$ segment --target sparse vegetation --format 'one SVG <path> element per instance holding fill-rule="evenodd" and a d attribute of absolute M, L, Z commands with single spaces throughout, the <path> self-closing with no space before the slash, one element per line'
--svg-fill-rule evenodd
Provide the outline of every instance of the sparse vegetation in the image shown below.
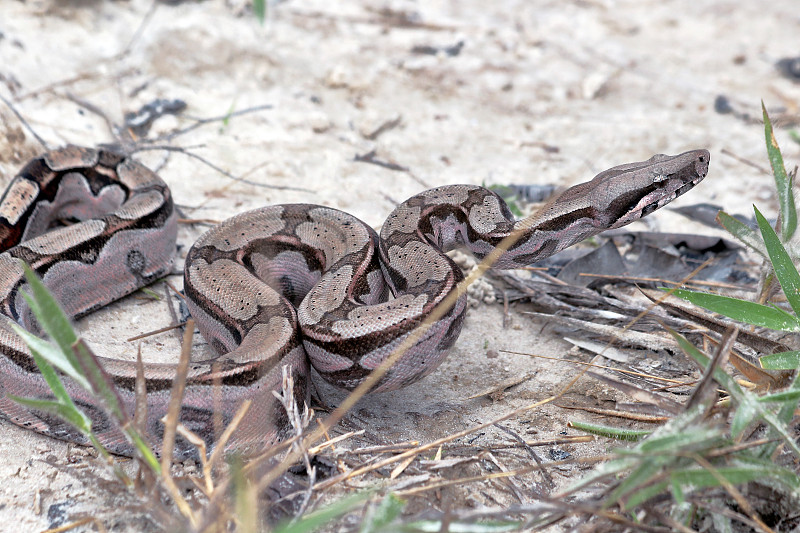
<path fill-rule="evenodd" d="M 312 532 L 367 501 L 359 526 L 361 531 L 446 531 L 497 532 L 543 527 L 576 516 L 612 527 L 642 528 L 650 531 L 693 530 L 708 522 L 718 531 L 733 531 L 741 524 L 759 531 L 783 530 L 796 516 L 764 518 L 773 509 L 796 509 L 800 498 L 800 479 L 797 472 L 800 451 L 792 424 L 800 393 L 800 383 L 794 374 L 780 391 L 738 382 L 725 368 L 739 331 L 732 326 L 718 338 L 709 340 L 715 347 L 710 357 L 677 333 L 671 332 L 679 347 L 703 373 L 683 407 L 668 423 L 653 431 L 574 423 L 572 427 L 609 438 L 636 442 L 632 447 L 618 448 L 589 462 L 602 463 L 589 475 L 554 496 L 542 494 L 539 503 L 481 510 L 457 509 L 445 518 L 409 521 L 402 519 L 403 497 L 454 484 L 490 479 L 510 479 L 544 469 L 533 460 L 529 467 L 466 478 L 432 482 L 408 491 L 368 491 L 337 497 L 335 503 L 274 528 L 281 533 Z M 120 481 L 133 492 L 153 503 L 152 513 L 165 528 L 178 523 L 193 531 L 259 531 L 264 527 L 259 494 L 301 457 L 311 482 L 304 495 L 306 503 L 313 494 L 370 471 L 393 464 L 392 479 L 427 451 L 439 462 L 445 449 L 455 440 L 550 402 L 551 397 L 432 443 L 398 445 L 388 457 L 316 483 L 309 455 L 329 450 L 335 440 L 321 438 L 355 400 L 348 399 L 319 429 L 310 432 L 308 419 L 292 405 L 285 406 L 295 424 L 297 436 L 249 463 L 232 460 L 222 469 L 220 454 L 198 449 L 203 472 L 194 498 L 186 499 L 172 473 L 167 449 L 159 462 L 142 431 L 119 404 L 111 383 L 85 343 L 78 337 L 53 298 L 28 269 L 27 276 L 32 290 L 27 300 L 51 340 L 47 342 L 19 329 L 55 396 L 55 400 L 15 398 L 18 402 L 59 415 L 80 430 L 113 468 Z M 778 191 L 781 212 L 775 229 L 756 208 L 757 230 L 721 212 L 718 220 L 737 238 L 767 260 L 758 303 L 715 294 L 675 289 L 668 293 L 751 326 L 797 333 L 800 329 L 800 276 L 794 264 L 799 254 L 789 245 L 798 225 L 792 183 L 795 173 L 787 174 L 768 116 L 764 109 L 767 148 Z M 90 420 L 72 401 L 58 378 L 57 369 L 92 393 L 133 444 L 145 487 L 126 475 L 92 432 Z M 800 351 L 791 350 L 760 357 L 764 369 L 797 369 Z M 181 431 L 175 411 L 166 422 L 167 433 Z M 193 327 L 189 324 L 182 357 L 187 358 Z M 781 287 L 789 310 L 775 297 Z M 768 491 L 771 502 L 753 496 Z M 569 459 L 548 464 L 575 463 Z M 523 440 L 520 449 L 531 448 Z"/>

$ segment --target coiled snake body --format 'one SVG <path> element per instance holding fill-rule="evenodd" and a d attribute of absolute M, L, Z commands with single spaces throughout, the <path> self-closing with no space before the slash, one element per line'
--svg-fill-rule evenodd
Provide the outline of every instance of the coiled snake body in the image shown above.
<path fill-rule="evenodd" d="M 239 448 L 263 448 L 285 437 L 289 421 L 271 391 L 280 388 L 281 368 L 288 365 L 294 375 L 296 399 L 307 399 L 308 359 L 327 381 L 351 390 L 379 365 L 464 278 L 444 251 L 463 245 L 482 258 L 512 231 L 520 236 L 494 265 L 498 269 L 529 265 L 603 230 L 619 227 L 646 215 L 692 188 L 707 174 L 709 152 L 698 150 L 675 156 L 658 155 L 646 161 L 615 167 L 563 192 L 531 218 L 516 223 L 503 200 L 485 188 L 469 185 L 443 186 L 423 192 L 400 204 L 384 223 L 380 235 L 355 217 L 328 207 L 300 204 L 269 206 L 235 216 L 212 228 L 193 245 L 185 261 L 184 286 L 190 311 L 205 339 L 222 354 L 212 362 L 192 363 L 180 420 L 213 446 L 215 415 L 227 423 L 245 397 L 255 400 L 230 445 Z M 55 437 L 82 442 L 82 436 L 54 416 L 13 403 L 6 395 L 46 398 L 53 397 L 25 345 L 9 326 L 14 321 L 30 329 L 37 327 L 21 294 L 24 286 L 20 258 L 32 265 L 72 317 L 85 315 L 169 273 L 173 264 L 177 219 L 169 189 L 159 177 L 132 159 L 107 151 L 68 146 L 32 160 L 14 177 L 0 204 L 0 324 L 0 411 L 12 422 Z M 384 391 L 406 386 L 433 371 L 459 336 L 466 306 L 464 296 L 390 369 L 373 390 Z M 147 364 L 148 433 L 159 442 L 174 366 Z M 129 455 L 131 447 L 88 394 L 68 379 L 64 380 L 72 397 L 92 418 L 94 432 L 112 452 Z M 135 368 L 132 362 L 102 359 L 128 409 L 133 409 Z M 193 454 L 193 446 L 179 439 L 176 454 Z M 80 222 L 53 229 L 63 218 Z"/>

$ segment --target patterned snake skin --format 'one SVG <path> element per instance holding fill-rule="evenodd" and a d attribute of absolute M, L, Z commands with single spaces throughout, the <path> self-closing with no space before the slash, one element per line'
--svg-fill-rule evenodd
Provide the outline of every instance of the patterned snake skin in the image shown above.
<path fill-rule="evenodd" d="M 647 161 L 618 166 L 563 192 L 532 217 L 516 223 L 503 200 L 485 188 L 469 185 L 443 186 L 423 192 L 401 203 L 385 221 L 380 235 L 355 217 L 332 208 L 301 204 L 270 206 L 237 215 L 212 228 L 193 245 L 185 260 L 184 285 L 188 306 L 203 336 L 221 354 L 212 362 L 192 363 L 180 420 L 213 447 L 215 415 L 227 424 L 245 398 L 255 401 L 228 446 L 239 449 L 263 449 L 288 435 L 288 419 L 272 392 L 280 389 L 282 366 L 292 369 L 296 400 L 307 400 L 309 361 L 325 380 L 349 390 L 361 383 L 464 278 L 445 251 L 463 245 L 482 258 L 512 231 L 520 237 L 496 262 L 495 269 L 526 266 L 600 232 L 625 225 L 661 207 L 697 184 L 708 172 L 709 152 L 697 150 L 674 156 L 657 155 Z M 107 151 L 70 146 L 44 154 L 28 163 L 11 182 L 0 202 L 0 411 L 14 423 L 59 438 L 85 443 L 80 433 L 49 414 L 15 404 L 5 394 L 42 398 L 53 397 L 25 345 L 9 326 L 15 322 L 35 332 L 37 327 L 21 294 L 25 286 L 20 259 L 32 265 L 72 317 L 83 316 L 171 272 L 174 260 L 177 218 L 169 188 L 158 176 L 130 158 Z M 381 379 L 373 391 L 394 390 L 423 378 L 438 366 L 461 331 L 466 305 L 464 295 Z M 154 444 L 159 446 L 175 365 L 147 364 L 146 369 L 148 414 L 147 429 Z M 67 378 L 65 384 L 77 404 L 92 418 L 94 432 L 113 453 L 131 454 L 131 447 L 91 396 Z M 134 405 L 134 363 L 101 358 L 131 413 Z M 177 456 L 196 454 L 193 446 L 178 438 Z"/>

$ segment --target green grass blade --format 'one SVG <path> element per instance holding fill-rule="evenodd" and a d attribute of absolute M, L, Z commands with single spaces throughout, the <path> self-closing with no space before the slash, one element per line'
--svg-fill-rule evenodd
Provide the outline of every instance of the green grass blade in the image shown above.
<path fill-rule="evenodd" d="M 663 453 L 670 454 L 678 450 L 685 452 L 708 448 L 721 439 L 719 429 L 710 427 L 706 428 L 698 427 L 689 432 L 677 432 L 654 436 L 642 442 L 638 449 L 641 454 L 656 453 Z"/>
<path fill-rule="evenodd" d="M 767 257 L 767 252 L 759 233 L 739 220 L 731 216 L 721 211 L 717 214 L 716 221 L 732 235 L 746 246 L 765 257 Z"/>
<path fill-rule="evenodd" d="M 370 491 L 366 491 L 347 496 L 340 499 L 334 503 L 316 511 L 307 514 L 297 521 L 280 526 L 273 530 L 273 533 L 311 533 L 336 518 L 344 514 L 365 501 L 374 494 Z"/>
<path fill-rule="evenodd" d="M 99 399 L 106 411 L 123 427 L 131 422 L 129 415 L 109 375 L 98 362 L 96 357 L 89 349 L 83 341 L 79 341 L 72 347 L 81 369 L 91 386 L 91 392 Z"/>
<path fill-rule="evenodd" d="M 778 419 L 782 421 L 785 424 L 790 424 L 794 417 L 794 413 L 796 404 L 792 403 L 788 403 L 783 405 L 778 413 Z M 787 391 L 800 390 L 800 373 L 795 373 L 794 382 L 784 390 Z"/>
<path fill-rule="evenodd" d="M 706 487 L 713 487 L 720 486 L 720 482 L 710 471 L 700 467 L 695 467 L 691 468 L 683 469 L 672 471 L 670 477 L 679 484 L 685 486 L 690 486 L 696 489 Z M 764 478 L 769 476 L 769 472 L 760 466 L 721 466 L 715 469 L 719 475 L 733 485 L 737 485 Z"/>
<path fill-rule="evenodd" d="M 608 497 L 602 507 L 606 508 L 625 498 L 629 499 L 652 479 L 659 474 L 663 466 L 663 457 L 655 456 L 650 460 L 645 462 L 641 462 L 620 484 Z"/>
<path fill-rule="evenodd" d="M 781 153 L 766 109 L 762 100 L 762 111 L 765 129 L 765 138 L 768 155 L 776 184 L 780 209 L 781 229 L 782 242 L 787 242 L 794 235 L 797 225 L 797 215 L 791 181 L 787 175 Z"/>
<path fill-rule="evenodd" d="M 82 339 L 72 347 L 81 368 L 91 386 L 90 391 L 99 401 L 104 410 L 110 414 L 139 455 L 157 475 L 161 473 L 161 465 L 146 440 L 136 428 L 111 378 Z"/>
<path fill-rule="evenodd" d="M 361 525 L 360 533 L 380 533 L 386 530 L 390 525 L 402 512 L 405 503 L 391 493 L 384 497 L 378 505 L 370 508 L 367 512 Z"/>
<path fill-rule="evenodd" d="M 57 368 L 80 386 L 98 398 L 102 407 L 111 415 L 145 461 L 156 473 L 160 473 L 160 465 L 145 439 L 136 431 L 111 379 L 85 344 L 74 331 L 69 320 L 55 299 L 31 269 L 25 264 L 25 274 L 32 294 L 22 294 L 42 327 L 54 342 L 48 342 L 13 324 L 13 329 L 29 347 L 36 363 L 57 401 L 19 398 L 20 403 L 33 408 L 47 410 L 74 426 L 85 435 L 102 454 L 108 453 L 91 431 L 92 425 L 91 419 L 75 405 L 55 370 Z"/>
<path fill-rule="evenodd" d="M 26 280 L 31 290 L 31 294 L 22 293 L 43 329 L 60 348 L 77 370 L 78 366 L 71 347 L 79 339 L 71 326 L 70 321 L 56 300 L 29 266 L 25 263 L 24 267 Z"/>
<path fill-rule="evenodd" d="M 55 397 L 56 401 L 31 398 L 23 398 L 11 395 L 9 397 L 21 404 L 36 409 L 40 409 L 56 415 L 72 425 L 87 436 L 91 431 L 91 419 L 76 406 L 70 397 L 54 368 L 36 350 L 32 349 L 31 353 L 42 375 Z"/>
<path fill-rule="evenodd" d="M 763 216 L 758 209 L 754 207 L 755 215 L 764 240 L 764 243 L 777 278 L 780 283 L 787 300 L 797 316 L 800 316 L 800 276 L 789 255 L 774 230 Z"/>
<path fill-rule="evenodd" d="M 788 448 L 791 449 L 796 456 L 800 457 L 800 447 L 793 436 L 794 431 L 789 429 L 787 422 L 779 416 L 767 411 L 761 411 L 760 416 L 766 423 L 771 428 L 772 432 L 781 437 Z M 792 407 L 794 410 L 794 405 Z"/>
<path fill-rule="evenodd" d="M 35 350 L 31 350 L 33 358 L 43 377 L 56 398 L 61 404 L 69 406 L 76 410 L 77 409 L 52 365 L 51 365 Z"/>
<path fill-rule="evenodd" d="M 9 398 L 18 403 L 25 406 L 50 413 L 60 418 L 81 431 L 83 433 L 88 435 L 91 430 L 91 420 L 74 406 L 66 405 L 59 401 L 20 397 L 13 395 L 8 395 Z"/>
<path fill-rule="evenodd" d="M 673 479 L 671 479 L 669 484 L 673 497 L 678 505 L 682 505 L 685 501 L 685 494 L 680 484 Z"/>
<path fill-rule="evenodd" d="M 797 317 L 778 308 L 762 305 L 754 302 L 708 293 L 692 291 L 681 289 L 675 289 L 671 294 L 704 308 L 736 320 L 757 326 L 778 330 L 796 332 L 800 331 L 800 321 Z"/>
<path fill-rule="evenodd" d="M 569 484 L 563 493 L 571 494 L 589 485 L 598 481 L 620 475 L 634 466 L 637 462 L 636 457 L 622 457 L 610 460 L 597 466 L 596 469 L 577 481 Z"/>
<path fill-rule="evenodd" d="M 747 424 L 759 418 L 769 426 L 772 433 L 778 435 L 783 441 L 796 455 L 800 456 L 800 446 L 794 441 L 787 426 L 785 408 L 781 409 L 778 416 L 771 412 L 763 405 L 754 400 L 755 395 L 742 389 L 735 380 L 720 368 L 715 368 L 714 373 L 714 379 L 724 387 L 732 397 L 739 404 L 732 425 L 732 434 L 737 434 L 735 430 L 742 431 Z M 667 328 L 670 333 L 676 340 L 684 352 L 695 360 L 705 369 L 711 360 L 682 336 L 671 329 Z M 792 387 L 800 389 L 800 382 L 796 379 Z M 740 416 L 738 412 L 745 410 Z"/>
<path fill-rule="evenodd" d="M 668 483 L 665 481 L 638 488 L 624 503 L 624 508 L 626 511 L 631 510 L 666 490 Z"/>
<path fill-rule="evenodd" d="M 263 25 L 265 20 L 267 7 L 266 4 L 267 0 L 253 0 L 253 10 L 254 14 L 261 25 Z"/>
<path fill-rule="evenodd" d="M 800 390 L 784 390 L 779 392 L 762 396 L 758 398 L 758 401 L 762 403 L 769 402 L 790 402 L 796 405 L 800 398 Z"/>
<path fill-rule="evenodd" d="M 758 419 L 758 416 L 762 410 L 760 405 L 749 395 L 745 394 L 739 401 L 731 422 L 731 434 L 734 439 L 738 439 L 751 424 Z"/>
<path fill-rule="evenodd" d="M 771 458 L 763 459 L 751 455 L 739 454 L 735 460 L 738 466 L 747 466 L 753 468 L 759 468 L 764 472 L 769 474 L 770 478 L 780 483 L 785 487 L 793 491 L 800 491 L 800 478 L 792 469 L 779 465 Z"/>
<path fill-rule="evenodd" d="M 36 352 L 49 364 L 57 368 L 67 376 L 74 380 L 75 382 L 88 391 L 91 390 L 89 382 L 79 368 L 75 367 L 72 360 L 68 359 L 66 355 L 61 351 L 60 347 L 42 339 L 15 324 L 11 324 L 11 326 L 27 345 L 32 352 Z"/>
<path fill-rule="evenodd" d="M 613 427 L 576 421 L 571 421 L 570 426 L 576 429 L 592 434 L 614 439 L 634 442 L 639 441 L 653 433 L 649 430 L 633 430 Z"/>
<path fill-rule="evenodd" d="M 756 401 L 754 401 L 755 395 L 742 389 L 735 380 L 720 368 L 715 368 L 714 373 L 714 379 L 724 387 L 738 404 L 732 425 L 732 435 L 740 434 L 749 423 L 757 419 L 764 421 L 771 428 L 771 432 L 781 437 L 786 445 L 796 454 L 800 457 L 800 447 L 791 436 L 787 426 L 786 418 L 788 414 L 782 409 L 777 416 Z M 668 330 L 687 354 L 694 359 L 705 369 L 711 360 L 681 335 L 668 328 Z M 793 387 L 800 388 L 800 383 L 796 380 Z"/>
<path fill-rule="evenodd" d="M 760 361 L 762 368 L 772 370 L 795 369 L 800 368 L 800 351 L 787 351 L 761 356 Z"/>

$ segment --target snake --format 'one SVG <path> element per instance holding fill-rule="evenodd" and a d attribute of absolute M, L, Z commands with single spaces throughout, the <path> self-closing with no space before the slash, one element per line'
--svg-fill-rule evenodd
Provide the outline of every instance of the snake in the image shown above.
<path fill-rule="evenodd" d="M 286 372 L 294 378 L 290 393 L 300 406 L 309 399 L 311 365 L 324 381 L 351 391 L 387 359 L 465 278 L 446 251 L 465 246 L 479 259 L 488 256 L 509 234 L 517 237 L 496 259 L 492 268 L 523 268 L 604 230 L 620 227 L 649 214 L 691 189 L 707 175 L 710 156 L 707 150 L 693 150 L 674 156 L 661 155 L 605 170 L 589 181 L 566 189 L 529 218 L 517 221 L 504 200 L 491 190 L 475 185 L 445 185 L 422 192 L 397 205 L 378 232 L 351 214 L 329 207 L 307 204 L 270 205 L 233 216 L 208 230 L 192 245 L 185 258 L 183 276 L 186 306 L 216 356 L 190 363 L 179 421 L 212 448 L 244 400 L 253 401 L 225 449 L 261 450 L 287 438 L 293 431 L 285 408 L 276 396 Z M 9 395 L 43 399 L 54 398 L 27 346 L 11 325 L 41 333 L 27 301 L 23 262 L 30 264 L 70 317 L 81 317 L 174 272 L 178 214 L 168 185 L 155 173 L 125 154 L 70 145 L 44 153 L 28 162 L 11 181 L 0 200 L 0 414 L 15 424 L 64 440 L 85 443 L 85 436 L 53 414 L 14 402 Z M 463 295 L 406 350 L 371 390 L 377 393 L 408 386 L 434 371 L 457 340 L 464 322 L 467 295 Z M 176 364 L 144 363 L 147 415 L 144 429 L 154 447 L 160 446 Z M 130 455 L 133 448 L 96 399 L 68 377 L 62 379 L 75 404 L 91 418 L 93 434 L 111 453 Z M 134 413 L 137 363 L 112 357 L 98 357 L 127 410 Z M 196 446 L 178 436 L 174 457 L 195 455 Z"/>

